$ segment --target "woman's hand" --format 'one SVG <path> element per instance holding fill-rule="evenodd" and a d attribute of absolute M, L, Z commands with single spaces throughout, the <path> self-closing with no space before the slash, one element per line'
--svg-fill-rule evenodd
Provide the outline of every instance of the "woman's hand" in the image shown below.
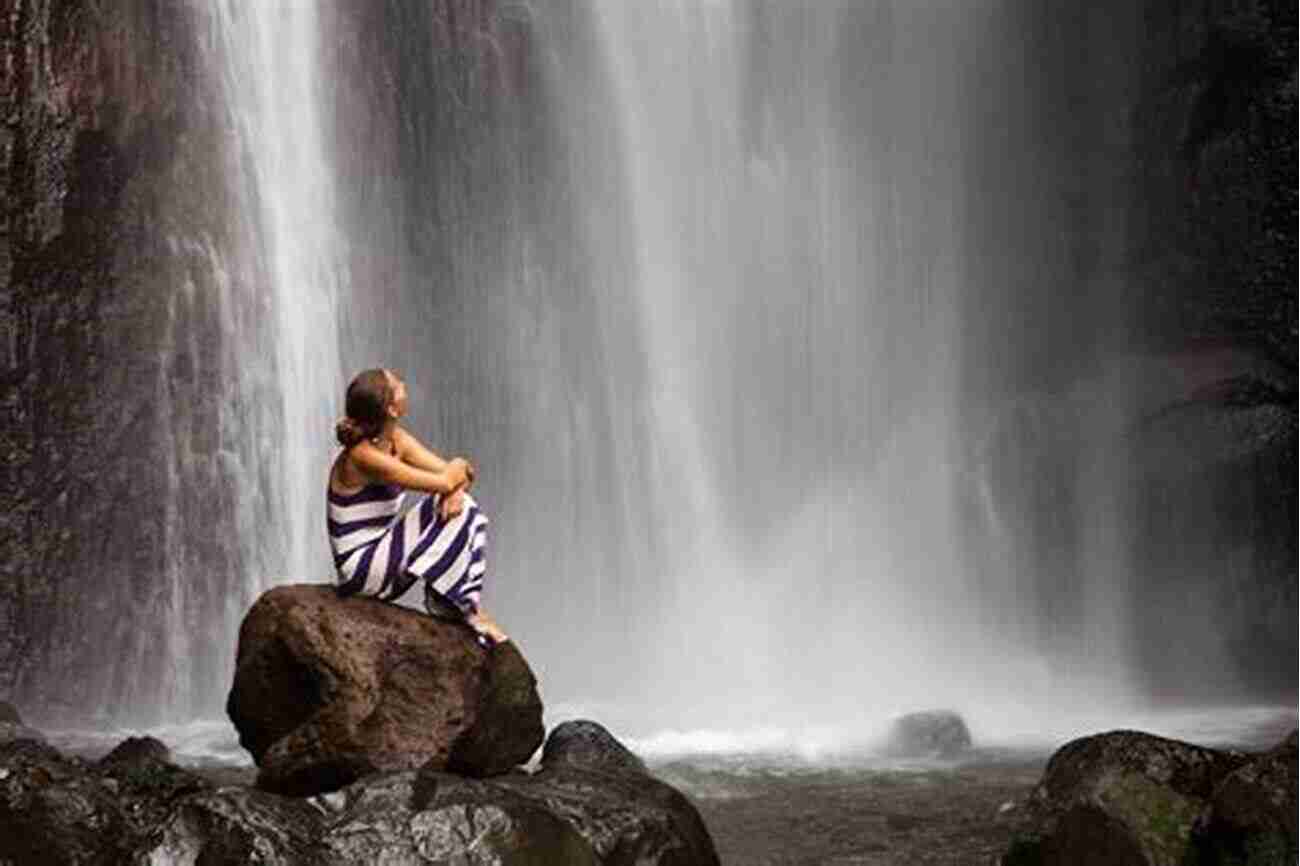
<path fill-rule="evenodd" d="M 448 520 L 460 514 L 464 508 L 464 492 L 465 488 L 461 487 L 452 492 L 441 497 L 438 506 L 439 515 L 442 520 Z"/>
<path fill-rule="evenodd" d="M 450 461 L 450 466 L 455 468 L 455 470 L 463 472 L 463 483 L 456 486 L 468 488 L 473 485 L 476 475 L 476 469 L 473 464 L 463 457 L 457 457 Z"/>

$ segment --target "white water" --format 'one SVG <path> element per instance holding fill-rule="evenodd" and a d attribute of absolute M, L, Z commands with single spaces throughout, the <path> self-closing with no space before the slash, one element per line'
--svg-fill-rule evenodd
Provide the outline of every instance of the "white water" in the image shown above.
<path fill-rule="evenodd" d="M 868 744 L 896 713 L 941 706 L 958 709 L 993 741 L 1060 736 L 1134 717 L 1124 453 L 1093 453 L 1123 423 L 1126 383 L 1102 373 L 1072 384 L 1064 395 L 1016 395 L 1029 408 L 1008 412 L 993 356 L 1018 358 L 1014 329 L 988 344 L 971 321 L 1007 296 L 974 277 L 982 219 L 965 153 L 1003 97 L 967 88 L 1015 47 L 987 10 L 934 2 L 793 6 L 713 2 L 592 3 L 581 10 L 596 37 L 591 46 L 561 32 L 534 31 L 549 61 L 548 108 L 561 118 L 563 158 L 580 165 L 563 197 L 574 209 L 531 214 L 515 203 L 494 234 L 485 180 L 414 228 L 388 212 L 403 189 L 436 186 L 395 161 L 397 131 L 430 122 L 392 92 L 434 101 L 448 83 L 432 80 L 375 95 L 373 111 L 331 125 L 327 107 L 344 71 L 322 60 L 320 9 L 312 4 L 218 4 L 216 42 L 234 125 L 231 184 L 240 205 L 228 304 L 231 468 L 247 568 L 227 607 L 230 637 L 251 598 L 275 582 L 319 579 L 326 567 L 320 500 L 340 393 L 355 356 L 400 367 L 412 384 L 415 429 L 441 450 L 462 448 L 482 458 L 494 531 L 489 601 L 538 669 L 547 705 L 583 707 L 649 753 L 805 748 L 819 754 Z M 1058 518 L 1078 545 L 1037 558 L 1016 517 L 1036 502 L 989 453 L 1023 415 L 1035 429 L 1029 443 L 1070 467 Z M 389 237 L 448 236 L 441 271 L 410 249 L 375 267 L 401 286 L 346 284 L 367 244 L 339 229 L 348 206 Z M 554 254 L 566 267 L 547 271 L 548 220 L 578 219 L 586 244 Z M 1035 569 L 1059 561 L 1070 605 L 1057 622 L 1044 616 L 1056 592 Z M 393 198 L 340 192 L 341 176 L 370 177 Z M 179 659 L 194 650 L 181 618 L 168 651 Z M 580 78 L 566 62 L 576 43 L 591 54 Z M 349 124 L 353 141 L 331 138 Z M 464 134 L 433 123 L 434 135 Z"/>
<path fill-rule="evenodd" d="M 349 299 L 342 277 L 347 272 L 348 246 L 338 230 L 335 177 L 327 152 L 322 71 L 318 59 L 320 32 L 314 3 L 252 3 L 222 2 L 217 5 L 220 49 L 225 59 L 225 87 L 238 138 L 234 143 L 242 172 L 230 178 L 238 196 L 244 252 L 241 288 L 259 301 L 258 315 L 272 320 L 270 344 L 250 344 L 240 356 L 253 399 L 268 392 L 279 397 L 271 423 L 247 426 L 259 437 L 258 451 L 271 469 L 239 493 L 256 501 L 261 519 L 244 528 L 244 543 L 260 552 L 250 560 L 264 565 L 248 573 L 249 590 L 260 590 L 287 577 L 320 574 L 328 560 L 322 545 L 323 485 L 339 396 L 345 383 L 339 356 L 339 321 Z M 244 404 L 249 413 L 264 413 L 264 407 Z M 232 336 L 238 337 L 243 329 L 237 323 Z"/>

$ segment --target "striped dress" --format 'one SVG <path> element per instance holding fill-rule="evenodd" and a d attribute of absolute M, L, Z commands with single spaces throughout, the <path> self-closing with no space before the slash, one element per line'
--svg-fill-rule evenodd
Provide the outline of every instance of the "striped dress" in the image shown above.
<path fill-rule="evenodd" d="M 353 494 L 342 495 L 327 487 L 327 522 L 340 595 L 364 595 L 396 602 L 419 580 L 424 580 L 429 613 L 449 602 L 466 617 L 478 610 L 486 568 L 485 551 L 487 518 L 468 494 L 463 495 L 464 507 L 459 514 L 445 521 L 438 514 L 439 494 L 423 494 L 403 513 L 404 489 L 394 485 L 370 484 Z"/>

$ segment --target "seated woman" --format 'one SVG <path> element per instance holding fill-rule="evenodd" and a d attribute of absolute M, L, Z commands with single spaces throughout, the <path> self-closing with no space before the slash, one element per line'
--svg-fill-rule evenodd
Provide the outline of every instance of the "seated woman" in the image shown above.
<path fill-rule="evenodd" d="M 346 416 L 336 424 L 336 437 L 343 449 L 331 466 L 327 495 L 328 527 L 340 595 L 366 595 L 396 602 L 420 579 L 425 583 L 427 609 L 432 615 L 462 617 L 488 646 L 508 639 L 480 605 L 485 569 L 486 518 L 467 492 L 475 479 L 475 469 L 464 457 L 445 461 L 397 424 L 408 408 L 405 383 L 391 370 L 375 369 L 359 373 L 346 390 Z M 411 508 L 402 513 L 404 489 L 425 493 Z"/>

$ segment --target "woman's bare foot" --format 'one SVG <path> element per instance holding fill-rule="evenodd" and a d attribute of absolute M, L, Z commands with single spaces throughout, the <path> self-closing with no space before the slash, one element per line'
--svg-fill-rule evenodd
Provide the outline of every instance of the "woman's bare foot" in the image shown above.
<path fill-rule="evenodd" d="M 479 609 L 476 613 L 468 616 L 466 621 L 477 633 L 486 637 L 495 645 L 509 640 L 508 636 L 484 610 Z"/>

